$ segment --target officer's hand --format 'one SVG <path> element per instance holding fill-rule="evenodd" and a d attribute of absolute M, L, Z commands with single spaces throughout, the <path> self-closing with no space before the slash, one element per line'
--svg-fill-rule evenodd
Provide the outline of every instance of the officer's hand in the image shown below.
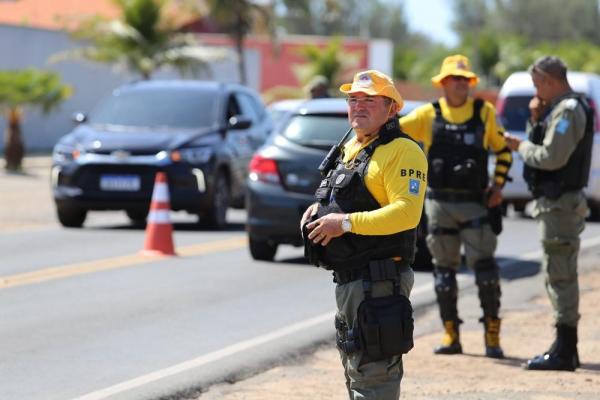
<path fill-rule="evenodd" d="M 316 244 L 320 243 L 324 246 L 328 244 L 330 240 L 343 234 L 342 223 L 345 214 L 338 213 L 334 214 L 328 214 L 308 224 L 307 228 L 311 231 L 307 237 Z"/>
<path fill-rule="evenodd" d="M 488 197 L 487 206 L 488 208 L 492 208 L 500 205 L 501 204 L 503 199 L 501 190 L 502 190 L 499 186 L 493 185 L 487 189 L 488 193 Z"/>
<path fill-rule="evenodd" d="M 512 151 L 517 151 L 520 144 L 521 143 L 521 139 L 517 137 L 506 132 L 504 134 L 505 141 L 508 148 Z"/>
<path fill-rule="evenodd" d="M 301 219 L 300 226 L 300 230 L 302 233 L 302 228 L 307 221 L 314 215 L 317 213 L 318 209 L 318 203 L 312 203 L 314 204 L 310 205 L 304 213 Z"/>
<path fill-rule="evenodd" d="M 533 96 L 529 103 L 530 117 L 531 121 L 536 122 L 540 120 L 543 114 L 546 104 L 544 101 L 537 96 Z"/>

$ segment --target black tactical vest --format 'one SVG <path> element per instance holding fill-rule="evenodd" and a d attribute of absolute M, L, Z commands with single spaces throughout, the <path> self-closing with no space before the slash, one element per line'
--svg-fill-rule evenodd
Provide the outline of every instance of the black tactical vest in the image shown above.
<path fill-rule="evenodd" d="M 573 93 L 565 97 L 565 99 L 576 99 L 583 108 L 586 116 L 586 121 L 584 137 L 579 142 L 565 165 L 561 169 L 551 171 L 534 168 L 525 164 L 523 171 L 523 176 L 528 185 L 530 190 L 535 198 L 543 196 L 547 197 L 551 199 L 556 199 L 566 192 L 580 190 L 587 185 L 590 170 L 592 153 L 594 129 L 594 112 L 588 104 L 586 100 L 578 94 Z M 541 145 L 544 139 L 546 130 L 546 120 L 553 110 L 548 110 L 546 114 L 543 122 L 539 123 L 531 130 L 529 139 L 533 144 Z"/>
<path fill-rule="evenodd" d="M 432 102 L 436 115 L 432 128 L 432 143 L 428 153 L 429 168 L 428 179 L 428 186 L 435 190 L 464 190 L 480 192 L 487 187 L 489 178 L 487 169 L 488 161 L 488 153 L 483 144 L 483 140 L 485 128 L 484 124 L 480 117 L 483 104 L 483 100 L 475 98 L 472 118 L 461 124 L 451 123 L 443 118 L 439 102 Z"/>
<path fill-rule="evenodd" d="M 397 138 L 413 139 L 400 131 L 398 120 L 394 117 L 384 125 L 379 132 L 379 137 L 361 151 L 350 165 L 346 166 L 342 161 L 343 155 L 338 158 L 334 167 L 322 181 L 315 195 L 319 205 L 317 217 L 332 213 L 349 213 L 363 211 L 371 211 L 381 207 L 368 190 L 364 181 L 367 171 L 369 162 L 377 146 L 388 143 Z M 319 260 L 321 265 L 328 269 L 333 269 L 339 271 L 364 267 L 368 265 L 370 260 L 377 260 L 400 256 L 405 261 L 412 263 L 414 259 L 416 240 L 416 228 L 389 235 L 362 235 L 351 233 L 346 233 L 339 237 L 332 239 L 327 246 L 319 246 Z"/>

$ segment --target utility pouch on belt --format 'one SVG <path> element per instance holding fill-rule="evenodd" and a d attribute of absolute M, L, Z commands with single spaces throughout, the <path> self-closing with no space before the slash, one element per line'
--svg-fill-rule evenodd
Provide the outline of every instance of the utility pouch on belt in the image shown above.
<path fill-rule="evenodd" d="M 352 275 L 362 275 L 362 285 L 364 293 L 364 299 L 359 305 L 356 318 L 351 327 L 336 316 L 336 341 L 338 348 L 347 354 L 351 354 L 360 351 L 362 352 L 359 365 L 385 359 L 407 353 L 413 348 L 413 335 L 414 325 L 412 305 L 408 298 L 400 294 L 401 265 L 390 259 L 370 261 L 366 274 L 358 273 Z M 394 283 L 393 294 L 382 297 L 372 298 L 372 282 L 386 281 Z M 337 277 L 342 279 L 344 274 Z"/>
<path fill-rule="evenodd" d="M 413 337 L 414 323 L 412 306 L 409 299 L 402 295 L 397 294 L 389 296 L 365 299 L 359 306 L 357 314 L 357 322 L 359 330 L 360 343 L 363 353 L 360 364 L 382 360 L 395 356 L 408 353 L 414 346 Z"/>

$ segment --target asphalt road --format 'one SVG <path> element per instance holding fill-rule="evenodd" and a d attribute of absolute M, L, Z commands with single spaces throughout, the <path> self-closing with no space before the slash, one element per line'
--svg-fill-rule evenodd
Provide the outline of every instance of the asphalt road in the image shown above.
<path fill-rule="evenodd" d="M 212 382 L 237 379 L 332 337 L 334 303 L 332 282 L 328 273 L 305 264 L 300 249 L 282 247 L 274 263 L 252 261 L 247 251 L 243 229 L 244 213 L 237 211 L 229 214 L 230 230 L 223 232 L 200 231 L 186 216 L 175 214 L 175 241 L 180 257 L 159 259 L 138 256 L 144 240 L 144 229 L 130 227 L 122 213 L 95 213 L 83 229 L 64 229 L 53 223 L 0 231 L 0 400 L 48 399 L 153 399 L 194 388 L 204 388 Z M 533 220 L 508 218 L 505 222 L 505 232 L 500 239 L 498 255 L 505 280 L 537 273 L 537 264 L 527 261 L 539 256 L 538 232 Z M 418 272 L 412 298 L 416 310 L 434 302 L 430 273 Z M 585 246 L 595 245 L 600 234 L 600 225 L 589 224 L 583 236 Z M 469 288 L 473 278 L 461 273 L 461 289 Z"/>

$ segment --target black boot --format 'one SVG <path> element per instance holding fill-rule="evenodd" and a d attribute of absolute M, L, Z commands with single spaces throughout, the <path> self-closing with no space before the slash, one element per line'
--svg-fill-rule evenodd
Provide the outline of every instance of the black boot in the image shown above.
<path fill-rule="evenodd" d="M 577 327 L 573 327 L 561 324 L 556 324 L 556 339 L 549 350 L 542 355 L 536 356 L 528 361 L 524 367 L 528 370 L 554 370 L 573 371 L 580 366 L 577 349 Z"/>

